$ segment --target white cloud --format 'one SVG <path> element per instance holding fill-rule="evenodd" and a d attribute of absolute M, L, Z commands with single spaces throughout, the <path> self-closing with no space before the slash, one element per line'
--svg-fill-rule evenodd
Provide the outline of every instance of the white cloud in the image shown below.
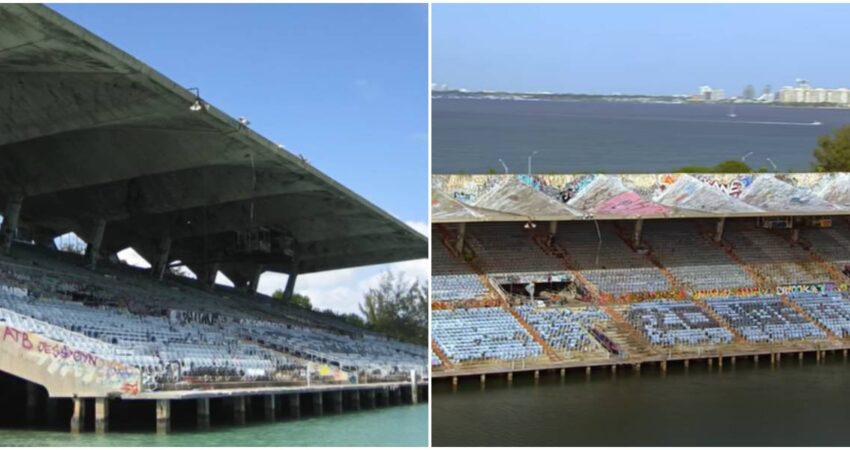
<path fill-rule="evenodd" d="M 314 307 L 318 309 L 331 309 L 337 312 L 348 313 L 359 313 L 359 306 L 363 299 L 363 294 L 370 288 L 378 285 L 381 275 L 388 270 L 398 273 L 403 272 L 408 280 L 418 279 L 427 282 L 430 269 L 430 265 L 427 258 L 423 259 L 380 265 L 336 270 L 311 274 L 302 275 L 297 278 L 295 289 L 296 292 L 309 296 Z M 260 279 L 258 290 L 269 295 L 277 289 L 284 289 L 288 275 L 278 273 L 266 272 Z M 429 228 L 426 223 L 415 221 L 406 221 L 407 225 L 426 236 Z"/>

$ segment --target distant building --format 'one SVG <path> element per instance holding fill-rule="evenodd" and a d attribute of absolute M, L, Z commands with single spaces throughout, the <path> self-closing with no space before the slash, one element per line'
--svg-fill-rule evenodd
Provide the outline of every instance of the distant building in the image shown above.
<path fill-rule="evenodd" d="M 850 89 L 846 88 L 831 89 L 821 88 L 813 88 L 806 80 L 798 79 L 795 86 L 785 86 L 780 89 L 776 100 L 781 103 L 802 103 L 821 104 L 828 103 L 846 106 L 850 106 Z"/>

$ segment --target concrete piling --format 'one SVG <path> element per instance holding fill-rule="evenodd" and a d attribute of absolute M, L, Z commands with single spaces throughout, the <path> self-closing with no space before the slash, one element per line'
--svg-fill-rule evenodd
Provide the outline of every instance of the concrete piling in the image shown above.
<path fill-rule="evenodd" d="M 233 402 L 233 421 L 235 425 L 244 425 L 246 422 L 246 397 L 242 396 L 236 396 L 232 398 Z"/>
<path fill-rule="evenodd" d="M 276 421 L 276 414 L 277 404 L 275 395 L 268 395 L 264 397 L 264 417 L 266 421 Z"/>
<path fill-rule="evenodd" d="M 313 409 L 313 414 L 317 416 L 323 416 L 323 399 L 321 391 L 312 393 Z"/>
<path fill-rule="evenodd" d="M 201 398 L 196 400 L 196 414 L 197 428 L 202 430 L 210 428 L 210 398 Z"/>
<path fill-rule="evenodd" d="M 82 431 L 85 421 L 86 409 L 85 400 L 82 398 L 73 398 L 73 411 L 70 424 L 70 429 L 72 433 L 79 433 Z"/>
<path fill-rule="evenodd" d="M 288 396 L 289 400 L 289 414 L 292 419 L 299 419 L 301 415 L 300 398 L 300 394 L 291 394 Z"/>
<path fill-rule="evenodd" d="M 156 426 L 158 434 L 168 434 L 171 430 L 171 401 L 167 399 L 156 400 Z"/>
<path fill-rule="evenodd" d="M 95 432 L 98 434 L 103 434 L 108 431 L 109 411 L 109 406 L 108 399 L 103 397 L 95 398 Z"/>
<path fill-rule="evenodd" d="M 338 390 L 331 393 L 333 411 L 338 414 L 343 412 L 343 400 L 342 391 Z M 400 387 L 398 390 L 400 393 Z"/>

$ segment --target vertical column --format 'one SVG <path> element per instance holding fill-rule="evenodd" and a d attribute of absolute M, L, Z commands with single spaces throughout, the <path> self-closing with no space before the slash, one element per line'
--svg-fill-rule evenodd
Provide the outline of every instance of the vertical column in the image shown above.
<path fill-rule="evenodd" d="M 323 415 L 323 406 L 322 391 L 317 391 L 312 394 L 313 407 L 313 411 L 314 415 L 321 416 Z"/>
<path fill-rule="evenodd" d="M 375 397 L 376 393 L 374 389 L 369 389 L 367 392 L 367 399 L 369 408 L 374 409 L 376 406 L 376 401 Z"/>
<path fill-rule="evenodd" d="M 635 223 L 634 233 L 633 238 L 633 244 L 636 248 L 640 246 L 641 242 L 641 238 L 643 225 L 643 219 L 638 219 Z"/>
<path fill-rule="evenodd" d="M 295 394 L 291 394 L 287 397 L 289 397 L 289 406 L 290 416 L 294 419 L 300 418 L 300 410 L 301 412 L 300 403 L 300 394 Z"/>
<path fill-rule="evenodd" d="M 246 400 L 244 396 L 236 396 L 232 398 L 233 400 L 233 416 L 234 424 L 239 425 L 244 425 L 246 421 Z"/>
<path fill-rule="evenodd" d="M 418 404 L 418 394 L 416 374 L 415 370 L 410 370 L 410 379 L 411 399 L 411 404 Z"/>
<path fill-rule="evenodd" d="M 464 242 L 465 238 L 466 224 L 461 222 L 458 227 L 458 233 L 455 248 L 456 252 L 460 255 L 463 255 Z"/>
<path fill-rule="evenodd" d="M 294 293 L 294 287 L 297 279 L 298 273 L 294 271 L 288 275 L 287 281 L 284 292 L 283 300 L 286 302 L 290 301 Z"/>
<path fill-rule="evenodd" d="M 167 399 L 156 400 L 156 428 L 158 434 L 168 434 L 171 430 L 171 401 Z"/>
<path fill-rule="evenodd" d="M 197 420 L 197 427 L 200 429 L 208 429 L 210 426 L 210 398 L 201 398 L 197 400 L 197 412 L 196 416 Z"/>
<path fill-rule="evenodd" d="M 85 399 L 81 398 L 73 398 L 73 411 L 70 424 L 70 428 L 72 433 L 80 433 L 83 429 L 85 421 Z"/>
<path fill-rule="evenodd" d="M 3 253 L 10 254 L 12 243 L 17 235 L 19 219 L 23 200 L 23 195 L 19 193 L 11 194 L 7 202 L 6 209 L 3 215 L 2 229 L 0 229 L 0 237 Z"/>
<path fill-rule="evenodd" d="M 717 223 L 715 232 L 714 241 L 719 243 L 722 239 L 725 225 L 725 216 L 724 218 L 720 218 Z"/>
<path fill-rule="evenodd" d="M 353 410 L 357 411 L 361 409 L 360 396 L 360 390 L 358 389 L 353 389 L 351 392 L 351 406 Z"/>
<path fill-rule="evenodd" d="M 37 419 L 38 395 L 38 385 L 27 381 L 26 386 L 26 414 L 27 426 L 34 426 Z"/>
<path fill-rule="evenodd" d="M 152 274 L 157 281 L 162 281 L 168 265 L 172 241 L 169 234 L 165 234 L 160 240 L 158 246 L 157 259 L 153 267 Z"/>
<path fill-rule="evenodd" d="M 95 432 L 102 435 L 108 431 L 109 409 L 109 405 L 108 398 L 103 397 L 95 398 Z"/>
<path fill-rule="evenodd" d="M 204 272 L 202 282 L 202 286 L 205 290 L 210 291 L 214 289 L 216 277 L 219 270 L 219 263 L 212 263 L 204 265 Z"/>
<path fill-rule="evenodd" d="M 264 272 L 264 268 L 262 265 L 258 265 L 255 269 L 251 279 L 249 280 L 247 288 L 248 288 L 248 292 L 252 294 L 256 294 L 257 292 L 259 281 L 261 276 Z"/>
<path fill-rule="evenodd" d="M 57 415 L 57 403 L 58 403 L 57 399 L 47 397 L 46 401 L 45 410 L 46 423 L 51 426 L 56 423 Z"/>
<path fill-rule="evenodd" d="M 265 420 L 270 421 L 276 421 L 276 397 L 274 394 L 265 396 L 264 400 L 264 404 Z"/>
<path fill-rule="evenodd" d="M 343 391 L 339 390 L 332 392 L 332 396 L 333 408 L 335 413 L 343 413 Z"/>
<path fill-rule="evenodd" d="M 92 240 L 88 244 L 86 248 L 86 255 L 89 261 L 89 267 L 93 270 L 96 268 L 97 262 L 100 256 L 101 245 L 105 231 L 106 223 L 106 219 L 100 218 L 95 221 L 92 236 Z"/>
<path fill-rule="evenodd" d="M 403 386 L 399 385 L 392 391 L 393 393 L 393 404 L 397 405 L 401 405 L 402 403 L 402 387 Z"/>

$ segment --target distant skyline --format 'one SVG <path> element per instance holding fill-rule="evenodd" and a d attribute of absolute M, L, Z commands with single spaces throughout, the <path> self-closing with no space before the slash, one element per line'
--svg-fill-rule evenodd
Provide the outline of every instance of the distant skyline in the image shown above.
<path fill-rule="evenodd" d="M 435 4 L 432 8 L 432 79 L 434 84 L 456 89 L 603 94 L 619 93 L 627 94 L 670 95 L 695 93 L 701 84 L 723 89 L 728 96 L 740 96 L 747 85 L 752 84 L 758 94 L 769 83 L 774 91 L 803 77 L 816 87 L 850 87 L 850 58 L 843 57 L 850 38 L 850 4 L 556 4 Z"/>
<path fill-rule="evenodd" d="M 250 118 L 251 128 L 296 154 L 303 154 L 310 164 L 423 233 L 428 232 L 428 20 L 427 5 L 213 4 L 50 4 L 53 9 L 139 59 L 185 87 L 199 87 L 203 98 L 232 116 Z M 314 306 L 355 313 L 366 288 L 376 285 L 382 270 L 403 270 L 410 276 L 426 277 L 429 269 L 425 259 L 299 276 L 295 291 L 311 296 Z M 284 286 L 287 275 L 266 273 L 259 282 L 260 292 L 269 293 Z"/>

